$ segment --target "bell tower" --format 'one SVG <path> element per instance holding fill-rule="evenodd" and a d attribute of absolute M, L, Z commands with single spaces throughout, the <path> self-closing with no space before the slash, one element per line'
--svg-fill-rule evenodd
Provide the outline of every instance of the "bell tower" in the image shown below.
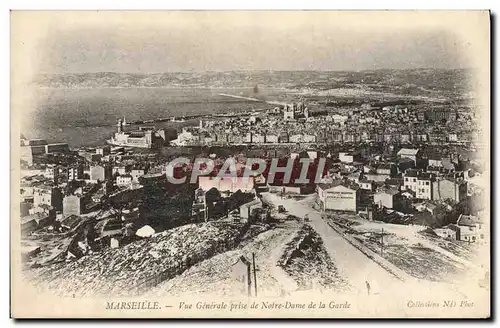
<path fill-rule="evenodd" d="M 119 119 L 117 125 L 117 129 L 118 133 L 122 133 L 123 131 L 123 123 L 122 119 Z"/>

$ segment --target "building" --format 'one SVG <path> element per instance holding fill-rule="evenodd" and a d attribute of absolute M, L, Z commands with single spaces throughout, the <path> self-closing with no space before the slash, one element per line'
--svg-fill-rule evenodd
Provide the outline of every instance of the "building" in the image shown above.
<path fill-rule="evenodd" d="M 98 154 L 102 156 L 106 156 L 110 154 L 111 152 L 111 147 L 107 146 L 103 146 L 105 147 L 100 147 L 96 148 L 96 154 Z"/>
<path fill-rule="evenodd" d="M 397 156 L 400 158 L 408 158 L 415 162 L 416 165 L 419 162 L 420 158 L 421 155 L 419 150 L 417 149 L 416 149 L 403 148 L 398 151 Z"/>
<path fill-rule="evenodd" d="M 428 166 L 433 167 L 442 167 L 442 158 L 438 156 L 429 156 L 428 161 Z"/>
<path fill-rule="evenodd" d="M 288 143 L 290 142 L 289 135 L 286 131 L 282 131 L 279 135 L 279 142 L 282 143 Z"/>
<path fill-rule="evenodd" d="M 380 175 L 384 175 L 395 176 L 397 173 L 397 168 L 395 164 L 393 163 L 381 163 L 377 165 L 376 169 L 376 173 Z"/>
<path fill-rule="evenodd" d="M 196 218 L 201 220 L 208 221 L 208 210 L 206 202 L 205 192 L 202 188 L 198 188 L 195 192 L 193 203 L 191 209 L 192 207 L 192 217 Z"/>
<path fill-rule="evenodd" d="M 114 166 L 112 169 L 112 174 L 114 175 L 116 174 L 123 175 L 127 174 L 127 170 L 125 166 Z"/>
<path fill-rule="evenodd" d="M 307 143 L 315 143 L 316 141 L 316 136 L 314 135 L 306 134 L 302 137 L 304 138 L 304 142 Z"/>
<path fill-rule="evenodd" d="M 264 143 L 266 142 L 264 134 L 256 133 L 258 134 L 252 134 L 251 140 L 252 138 L 252 143 Z"/>
<path fill-rule="evenodd" d="M 432 200 L 433 198 L 433 183 L 435 179 L 434 175 L 430 173 L 419 171 L 421 170 L 408 169 L 403 174 L 403 188 L 406 190 L 410 190 L 414 192 L 416 198 Z"/>
<path fill-rule="evenodd" d="M 116 177 L 116 185 L 119 186 L 129 187 L 132 183 L 133 179 L 131 175 L 120 175 Z"/>
<path fill-rule="evenodd" d="M 139 182 L 144 185 L 145 184 L 150 183 L 148 184 L 162 182 L 166 182 L 166 175 L 160 172 L 158 173 L 147 173 L 139 177 Z"/>
<path fill-rule="evenodd" d="M 74 215 L 79 216 L 84 213 L 85 213 L 85 209 L 88 202 L 87 203 L 87 198 L 80 195 L 69 195 L 64 197 L 63 202 L 63 213 L 64 217 Z"/>
<path fill-rule="evenodd" d="M 403 188 L 406 190 L 410 190 L 414 192 L 415 193 L 417 192 L 418 184 L 418 175 L 419 171 L 411 169 L 407 170 L 403 173 Z"/>
<path fill-rule="evenodd" d="M 376 205 L 390 209 L 397 208 L 401 199 L 401 195 L 399 191 L 395 189 L 387 189 L 375 193 L 373 197 L 374 197 L 373 200 Z"/>
<path fill-rule="evenodd" d="M 317 190 L 318 195 L 323 207 L 323 211 L 331 210 L 357 212 L 360 197 L 359 193 L 359 189 L 353 186 L 347 186 L 340 184 L 332 186 L 328 184 L 319 184 Z"/>
<path fill-rule="evenodd" d="M 380 182 L 384 182 L 389 179 L 391 178 L 391 176 L 386 174 L 367 173 L 365 174 L 364 175 L 364 179 L 369 181 Z"/>
<path fill-rule="evenodd" d="M 43 185 L 39 186 L 33 188 L 33 203 L 34 207 L 39 207 L 40 205 L 44 205 L 49 206 L 59 212 L 62 208 L 62 201 L 63 197 L 61 189 L 57 187 L 52 187 Z"/>
<path fill-rule="evenodd" d="M 47 145 L 47 141 L 44 139 L 27 139 L 22 136 L 21 137 L 21 146 L 43 146 Z"/>
<path fill-rule="evenodd" d="M 253 191 L 254 187 L 254 177 L 218 177 L 200 176 L 199 179 L 199 187 L 206 192 L 207 191 L 213 188 L 215 188 L 221 192 L 225 192 L 234 193 L 239 190 L 242 192 L 249 192 Z"/>
<path fill-rule="evenodd" d="M 294 143 L 299 143 L 303 142 L 304 137 L 303 136 L 302 134 L 294 134 L 289 137 L 289 142 Z"/>
<path fill-rule="evenodd" d="M 484 225 L 478 217 L 470 215 L 464 215 L 462 213 L 457 221 L 457 226 L 460 228 L 458 240 L 462 241 L 473 242 L 483 241 L 485 239 L 484 234 Z"/>
<path fill-rule="evenodd" d="M 55 166 L 48 166 L 45 170 L 43 175 L 48 179 L 52 181 L 57 184 L 59 180 L 60 171 L 59 167 Z"/>
<path fill-rule="evenodd" d="M 433 191 L 432 200 L 444 200 L 449 199 L 456 203 L 466 200 L 467 196 L 468 184 L 464 181 L 456 181 L 448 179 L 437 179 L 433 183 Z"/>
<path fill-rule="evenodd" d="M 145 170 L 143 169 L 132 169 L 130 172 L 130 176 L 131 176 L 133 181 L 135 182 L 139 182 L 139 178 L 145 175 Z"/>
<path fill-rule="evenodd" d="M 123 121 L 119 118 L 117 126 L 117 132 L 115 132 L 111 139 L 107 140 L 108 144 L 118 146 L 122 146 L 142 148 L 156 148 L 160 147 L 164 144 L 165 140 L 165 131 L 162 129 L 158 129 L 158 130 L 153 127 L 139 127 L 139 129 L 135 131 L 124 131 L 124 125 Z"/>
<path fill-rule="evenodd" d="M 91 163 L 100 162 L 102 158 L 102 155 L 98 154 L 94 153 L 96 152 L 85 151 L 87 150 L 83 150 L 78 152 L 78 155 L 84 158 L 85 158 L 86 161 Z"/>
<path fill-rule="evenodd" d="M 362 179 L 358 180 L 357 184 L 359 185 L 360 189 L 364 190 L 373 191 L 374 187 L 374 182 L 368 180 L 363 177 Z"/>
<path fill-rule="evenodd" d="M 279 136 L 274 134 L 266 134 L 265 137 L 266 143 L 278 143 L 279 139 Z"/>
<path fill-rule="evenodd" d="M 284 120 L 295 120 L 295 104 L 285 104 L 284 107 L 283 112 L 283 116 Z"/>
<path fill-rule="evenodd" d="M 417 187 L 416 198 L 432 200 L 433 190 L 433 186 L 434 176 L 429 173 L 423 172 L 418 175 L 417 181 L 418 185 Z"/>
<path fill-rule="evenodd" d="M 244 204 L 240 206 L 240 217 L 247 220 L 251 218 L 252 212 L 255 209 L 259 208 L 263 208 L 263 206 L 262 201 L 258 198 L 256 198 L 256 199 L 248 203 Z"/>
<path fill-rule="evenodd" d="M 416 163 L 410 158 L 399 158 L 397 161 L 397 167 L 398 171 L 402 173 L 409 169 L 412 169 L 416 167 Z"/>
<path fill-rule="evenodd" d="M 450 133 L 447 138 L 448 142 L 456 142 L 458 141 L 458 137 L 456 133 Z"/>
<path fill-rule="evenodd" d="M 94 182 L 102 182 L 107 180 L 111 178 L 111 171 L 108 166 L 97 165 L 95 166 L 91 166 L 90 169 L 90 180 Z"/>
<path fill-rule="evenodd" d="M 456 120 L 456 112 L 447 110 L 439 110 L 431 109 L 433 110 L 428 110 L 424 112 L 424 117 L 427 121 L 432 122 L 439 122 L 446 121 L 450 120 L 450 116 L 454 116 L 451 120 Z"/>
<path fill-rule="evenodd" d="M 434 229 L 433 231 L 439 236 L 446 239 L 457 240 L 459 240 L 460 236 L 460 228 L 456 225 L 452 224 L 450 224 L 444 227 Z"/>
<path fill-rule="evenodd" d="M 353 163 L 355 160 L 355 155 L 351 153 L 344 152 L 340 152 L 339 155 L 339 160 L 343 163 Z"/>
<path fill-rule="evenodd" d="M 84 173 L 83 166 L 81 165 L 77 165 L 68 168 L 68 181 L 78 180 L 83 179 L 83 171 Z"/>
<path fill-rule="evenodd" d="M 49 154 L 54 153 L 68 153 L 69 151 L 69 145 L 66 143 L 56 143 L 52 144 L 49 144 L 45 145 L 45 153 Z"/>

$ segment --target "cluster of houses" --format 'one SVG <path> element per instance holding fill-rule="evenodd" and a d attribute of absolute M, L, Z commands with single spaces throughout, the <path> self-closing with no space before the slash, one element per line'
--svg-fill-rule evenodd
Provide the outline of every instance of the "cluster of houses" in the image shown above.
<path fill-rule="evenodd" d="M 437 144 L 443 143 L 460 144 L 481 140 L 476 135 L 470 132 L 476 129 L 477 121 L 469 112 L 450 109 L 422 110 L 412 110 L 398 106 L 388 106 L 378 110 L 366 107 L 354 110 L 344 110 L 342 114 L 330 114 L 324 113 L 312 115 L 302 102 L 278 109 L 284 116 L 276 116 L 274 111 L 241 117 L 229 118 L 223 120 L 201 121 L 198 127 L 185 128 L 171 144 L 177 146 L 210 145 L 267 144 L 295 144 L 299 143 L 316 144 L 334 144 L 368 142 L 378 142 L 400 144 L 424 143 Z"/>
<path fill-rule="evenodd" d="M 20 189 L 21 200 L 20 204 L 21 226 L 23 234 L 28 235 L 34 232 L 56 233 L 71 230 L 75 228 L 74 222 L 80 223 L 83 216 L 100 210 L 106 201 L 108 206 L 112 206 L 114 201 L 125 202 L 130 198 L 132 204 L 139 202 L 144 182 L 159 182 L 165 180 L 167 169 L 166 165 L 150 165 L 148 158 L 136 157 L 131 154 L 126 154 L 122 147 L 103 146 L 92 149 L 82 149 L 76 153 L 61 149 L 60 153 L 71 159 L 67 164 L 44 164 L 35 162 L 23 168 Z M 26 141 L 27 145 L 36 142 Z"/>

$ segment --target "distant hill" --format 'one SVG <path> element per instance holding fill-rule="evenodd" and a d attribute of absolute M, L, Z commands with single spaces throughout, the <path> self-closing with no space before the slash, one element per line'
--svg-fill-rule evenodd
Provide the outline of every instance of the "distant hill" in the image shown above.
<path fill-rule="evenodd" d="M 305 88 L 320 90 L 325 90 L 338 88 L 366 86 L 383 91 L 389 88 L 408 89 L 418 89 L 424 91 L 467 91 L 469 87 L 468 82 L 471 75 L 468 70 L 446 70 L 424 69 L 394 70 L 382 70 L 351 72 L 293 71 L 243 71 L 221 72 L 185 73 L 165 73 L 139 74 L 104 72 L 92 73 L 40 74 L 33 82 L 38 87 L 61 88 L 103 88 L 107 87 L 118 88 L 170 87 L 249 87 L 258 90 L 259 85 L 294 89 Z"/>

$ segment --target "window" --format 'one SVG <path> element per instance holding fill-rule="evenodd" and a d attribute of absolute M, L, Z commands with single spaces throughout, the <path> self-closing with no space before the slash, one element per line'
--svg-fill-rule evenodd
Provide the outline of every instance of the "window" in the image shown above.
<path fill-rule="evenodd" d="M 482 239 L 484 239 L 484 234 L 481 234 L 480 237 Z"/>
<path fill-rule="evenodd" d="M 408 182 L 408 178 L 405 178 L 405 182 Z"/>
<path fill-rule="evenodd" d="M 429 181 L 426 181 L 426 185 L 429 186 L 430 185 Z"/>

